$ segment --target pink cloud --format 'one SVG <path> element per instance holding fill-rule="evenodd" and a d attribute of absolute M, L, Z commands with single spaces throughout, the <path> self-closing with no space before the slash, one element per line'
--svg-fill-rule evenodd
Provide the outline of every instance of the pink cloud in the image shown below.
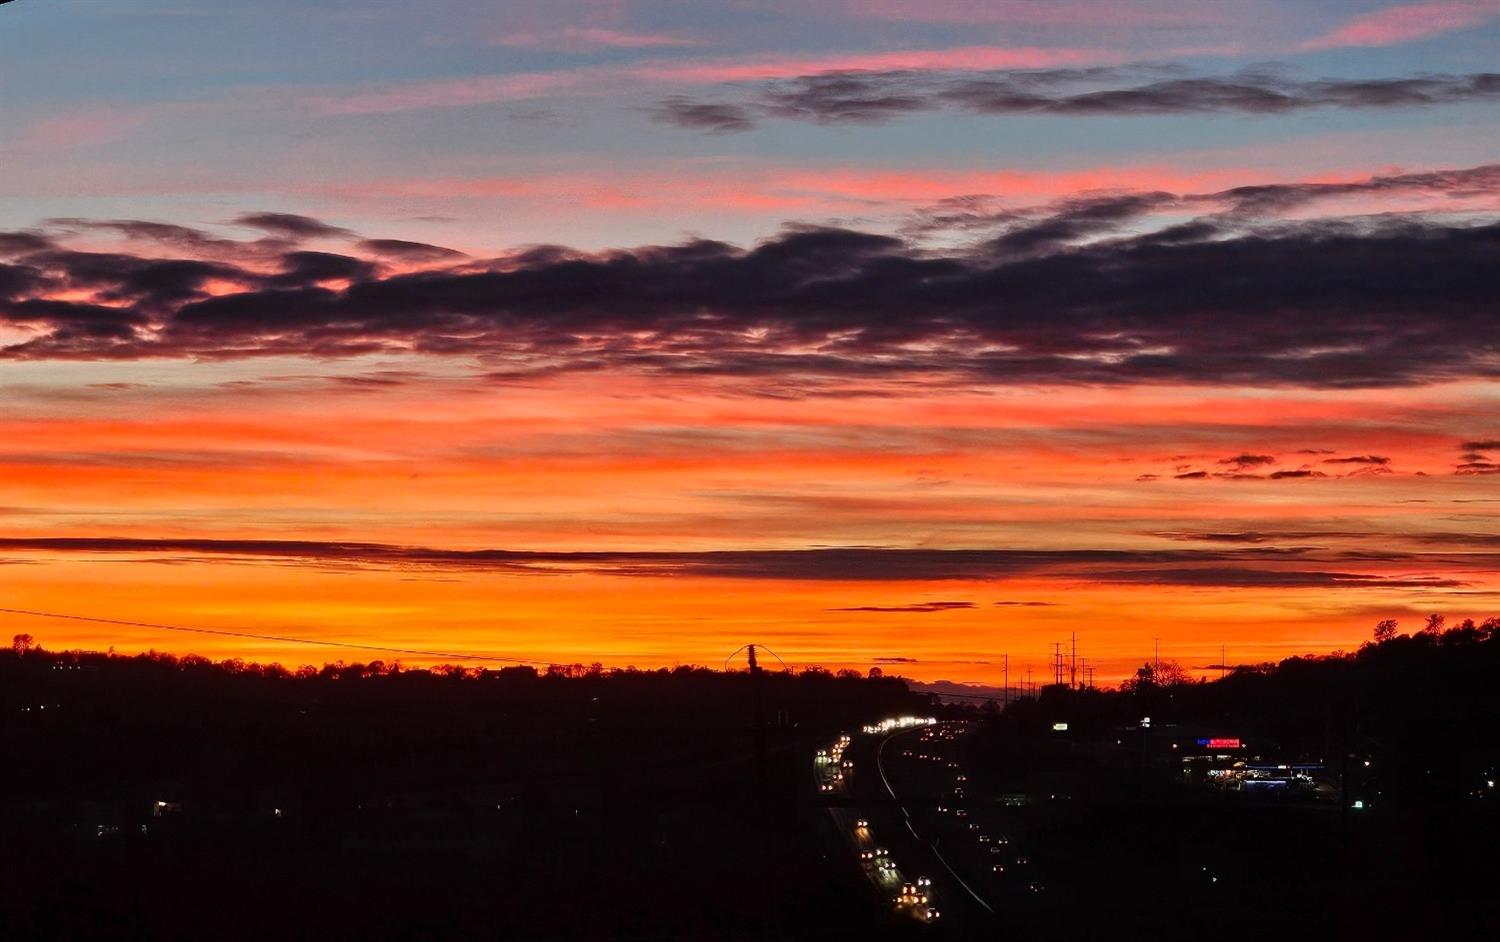
<path fill-rule="evenodd" d="M 553 94 L 589 93 L 616 87 L 621 81 L 697 84 L 784 78 L 829 71 L 919 70 L 1036 68 L 1119 63 L 1129 58 L 1109 50 L 1074 48 L 967 46 L 954 48 L 808 57 L 663 61 L 568 70 L 473 77 L 396 85 L 339 95 L 322 93 L 307 100 L 318 111 L 333 114 L 368 114 L 432 108 L 462 107 L 522 100 Z"/>
<path fill-rule="evenodd" d="M 1356 17 L 1330 33 L 1304 42 L 1300 47 L 1309 50 L 1356 46 L 1387 46 L 1414 41 L 1474 27 L 1500 15 L 1500 0 L 1435 0 L 1431 2 L 1399 5 Z"/>
<path fill-rule="evenodd" d="M 517 32 L 504 35 L 496 41 L 497 45 L 516 47 L 535 47 L 563 51 L 581 51 L 603 48 L 639 49 L 644 48 L 680 47 L 699 45 L 696 40 L 676 35 L 655 33 L 639 33 L 592 27 L 567 27 L 557 30 L 534 32 Z"/>
<path fill-rule="evenodd" d="M 573 72 L 523 73 L 501 76 L 485 76 L 389 86 L 377 89 L 340 95 L 328 94 L 315 95 L 306 100 L 314 109 L 327 114 L 373 114 L 434 108 L 464 107 L 530 99 L 553 93 L 565 92 L 585 87 L 587 75 L 599 70 L 578 70 Z"/>
<path fill-rule="evenodd" d="M 1115 52 L 1097 49 L 1040 47 L 1010 47 L 981 45 L 929 50 L 901 50 L 889 52 L 754 60 L 720 60 L 636 67 L 633 71 L 636 76 L 673 81 L 707 83 L 785 78 L 824 72 L 910 70 L 1023 69 L 1094 64 L 1109 64 L 1124 61 L 1127 57 Z"/>
<path fill-rule="evenodd" d="M 1244 168 L 1226 168 L 1204 171 L 1182 171 L 1155 165 L 1113 165 L 1097 167 L 1054 171 L 1005 170 L 998 171 L 932 168 L 905 170 L 831 169 L 785 171 L 777 175 L 775 185 L 787 191 L 816 194 L 824 198 L 866 202 L 915 203 L 932 202 L 953 197 L 982 194 L 1024 201 L 1044 201 L 1088 192 L 1109 190 L 1190 192 L 1195 190 L 1224 188 L 1258 178 L 1254 172 Z"/>
<path fill-rule="evenodd" d="M 1223 22 L 1232 9 L 1228 4 L 1147 4 L 1102 0 L 1082 2 L 1063 0 L 910 0 L 843 0 L 841 6 L 850 14 L 895 21 L 966 24 L 1067 25 L 1106 23 L 1111 25 L 1170 26 L 1200 25 Z"/>
<path fill-rule="evenodd" d="M 145 109 L 92 109 L 73 113 L 57 115 L 35 121 L 24 129 L 17 142 L 18 148 L 24 150 L 55 151 L 94 146 L 120 140 L 151 119 L 152 113 Z"/>
<path fill-rule="evenodd" d="M 1001 171 L 927 167 L 880 170 L 853 167 L 697 166 L 686 164 L 663 170 L 635 172 L 584 171 L 528 173 L 474 177 L 384 178 L 303 190 L 320 196 L 359 203 L 392 198 L 434 200 L 499 200 L 516 209 L 530 205 L 554 214 L 559 199 L 581 209 L 628 214 L 710 210 L 780 218 L 790 215 L 861 212 L 880 206 L 896 213 L 954 196 L 985 194 L 1022 204 L 1041 203 L 1078 193 L 1104 190 L 1202 192 L 1264 179 L 1247 167 L 1194 171 L 1154 165 L 1122 165 L 1052 171 L 1005 170 Z"/>

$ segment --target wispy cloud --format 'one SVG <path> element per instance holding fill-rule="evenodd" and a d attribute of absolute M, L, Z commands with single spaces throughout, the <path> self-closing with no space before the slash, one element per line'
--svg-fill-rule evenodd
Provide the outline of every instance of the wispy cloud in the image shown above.
<path fill-rule="evenodd" d="M 1451 588 L 1466 584 L 1446 576 L 1339 571 L 1305 568 L 1311 557 L 1301 556 L 1290 566 L 1274 552 L 1248 548 L 1212 550 L 948 550 L 854 548 L 680 552 L 541 552 L 503 549 L 455 550 L 373 543 L 284 540 L 79 538 L 0 538 L 0 553 L 120 555 L 180 563 L 211 559 L 254 559 L 290 561 L 309 565 L 489 572 L 536 576 L 586 573 L 643 578 L 698 578 L 822 582 L 985 582 L 1025 576 L 1088 583 L 1248 588 L 1323 589 L 1356 588 Z M 974 608 L 970 601 L 939 601 L 895 606 L 863 606 L 835 609 L 842 612 L 927 613 Z M 1490 557 L 1479 554 L 1474 565 L 1489 565 Z M 1446 554 L 1441 565 L 1454 566 L 1454 554 Z"/>
<path fill-rule="evenodd" d="M 906 69 L 883 71 L 830 71 L 767 82 L 748 94 L 735 90 L 714 100 L 676 96 L 656 110 L 658 120 L 696 129 L 693 108 L 713 106 L 734 113 L 740 131 L 761 120 L 779 119 L 828 124 L 879 124 L 913 113 L 954 110 L 976 115 L 1084 117 L 1229 113 L 1272 115 L 1327 108 L 1360 109 L 1410 108 L 1500 99 L 1500 74 L 1426 75 L 1363 79 L 1297 79 L 1264 70 L 1220 76 L 1149 75 L 1154 70 L 1140 66 L 959 72 L 943 69 Z"/>
<path fill-rule="evenodd" d="M 638 32 L 597 27 L 570 26 L 546 31 L 521 31 L 506 33 L 495 40 L 497 45 L 513 47 L 533 47 L 561 51 L 586 51 L 598 49 L 647 49 L 673 47 L 688 47 L 699 45 L 699 40 L 675 34 Z"/>
<path fill-rule="evenodd" d="M 959 610 L 970 610 L 976 607 L 972 601 L 932 601 L 891 606 L 869 605 L 828 609 L 835 612 L 892 613 L 930 613 Z"/>
<path fill-rule="evenodd" d="M 1119 54 L 1097 49 L 1026 47 L 968 46 L 961 47 L 815 56 L 751 56 L 647 61 L 544 71 L 486 74 L 295 93 L 294 100 L 319 112 L 331 114 L 376 114 L 413 110 L 469 107 L 526 100 L 552 95 L 596 95 L 602 90 L 626 87 L 711 85 L 716 83 L 774 80 L 834 71 L 964 69 L 1034 69 L 1123 61 Z"/>
<path fill-rule="evenodd" d="M 1437 0 L 1430 2 L 1397 5 L 1355 17 L 1336 29 L 1300 44 L 1306 50 L 1367 46 L 1388 46 L 1417 41 L 1476 27 L 1500 16 L 1500 0 Z"/>

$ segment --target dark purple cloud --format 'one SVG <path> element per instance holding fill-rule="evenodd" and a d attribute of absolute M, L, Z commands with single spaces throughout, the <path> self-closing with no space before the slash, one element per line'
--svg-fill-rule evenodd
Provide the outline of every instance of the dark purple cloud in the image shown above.
<path fill-rule="evenodd" d="M 1020 252 L 1087 241 L 1115 233 L 1128 223 L 1139 223 L 1154 213 L 1207 213 L 1205 217 L 1159 229 L 1150 238 L 1159 243 L 1188 242 L 1230 234 L 1241 224 L 1259 217 L 1276 217 L 1320 202 L 1356 196 L 1383 197 L 1403 195 L 1445 200 L 1500 196 L 1500 163 L 1474 167 L 1385 175 L 1347 182 L 1295 182 L 1242 186 L 1219 191 L 1190 194 L 1155 192 L 1096 195 L 1067 198 L 1042 207 L 993 209 L 995 198 L 980 194 L 944 201 L 915 213 L 902 230 L 910 234 L 963 233 L 977 230 L 1001 232 L 990 241 L 991 246 Z"/>
<path fill-rule="evenodd" d="M 666 375 L 713 375 L 771 382 L 928 377 L 957 384 L 1166 383 L 1335 387 L 1399 386 L 1497 375 L 1488 311 L 1500 297 L 1500 224 L 1461 224 L 1409 216 L 1358 222 L 1312 220 L 1262 227 L 1216 224 L 1212 236 L 1161 241 L 1151 233 L 1078 245 L 1032 235 L 1024 252 L 995 240 L 967 250 L 938 251 L 893 235 L 796 225 L 747 249 L 705 240 L 592 253 L 547 246 L 488 261 L 430 262 L 399 275 L 356 255 L 269 250 L 256 241 L 241 264 L 227 260 L 216 244 L 213 259 L 82 252 L 21 239 L 0 269 L 0 321 L 30 334 L 0 351 L 15 359 L 212 358 L 276 355 L 331 357 L 404 352 L 485 357 L 498 378 L 615 369 Z"/>
<path fill-rule="evenodd" d="M 932 601 L 893 606 L 879 606 L 871 605 L 828 609 L 833 612 L 899 613 L 930 613 L 957 610 L 966 610 L 975 608 L 975 603 L 967 601 Z"/>
<path fill-rule="evenodd" d="M 1500 99 L 1500 74 L 1422 75 L 1367 79 L 1299 79 L 1263 69 L 1224 76 L 1189 76 L 1176 69 L 1137 67 L 966 72 L 911 70 L 875 72 L 826 72 L 729 88 L 716 101 L 677 96 L 663 101 L 653 114 L 661 122 L 713 133 L 747 131 L 768 118 L 828 124 L 883 123 L 908 114 L 952 109 L 979 115 L 1077 117 L 1210 114 L 1275 115 L 1318 109 L 1380 109 L 1426 107 Z"/>
<path fill-rule="evenodd" d="M 737 104 L 727 103 L 699 102 L 680 95 L 662 100 L 652 112 L 656 120 L 681 127 L 716 134 L 732 133 L 749 130 L 754 127 L 755 117 L 751 109 Z"/>
<path fill-rule="evenodd" d="M 1455 468 L 1455 474 L 1468 476 L 1500 474 L 1500 460 L 1491 459 L 1486 453 L 1500 448 L 1500 440 L 1484 439 L 1463 442 L 1460 446 L 1464 453 L 1460 457 L 1460 462 Z"/>
<path fill-rule="evenodd" d="M 463 253 L 453 249 L 425 243 L 391 239 L 366 239 L 357 243 L 357 248 L 374 255 L 392 258 L 410 262 L 435 262 L 456 260 L 466 257 Z"/>
<path fill-rule="evenodd" d="M 290 288 L 311 285 L 329 281 L 348 281 L 369 279 L 376 274 L 376 266 L 365 260 L 339 254 L 308 251 L 287 252 L 281 259 L 283 271 L 278 274 L 267 277 L 263 283 L 277 288 Z"/>
<path fill-rule="evenodd" d="M 1279 540 L 1323 539 L 1342 536 L 1359 535 L 1332 531 L 1290 530 L 1264 531 L 1254 530 L 1243 531 L 1159 531 L 1149 534 L 1151 535 L 1182 542 L 1201 542 L 1236 544 L 1262 544 Z"/>
<path fill-rule="evenodd" d="M 995 581 L 1025 576 L 1072 581 L 1224 587 L 1335 588 L 1444 588 L 1464 584 L 1454 579 L 1426 576 L 1392 576 L 1301 568 L 1322 560 L 1423 563 L 1423 558 L 1409 555 L 1342 553 L 1322 557 L 1256 547 L 1184 550 L 958 550 L 847 548 L 795 550 L 674 552 L 637 551 L 547 552 L 496 549 L 456 550 L 371 543 L 282 540 L 79 538 L 0 538 L 0 553 L 121 554 L 154 562 L 182 563 L 207 560 L 254 561 L 319 567 L 397 569 L 541 576 L 584 572 L 629 577 L 799 581 L 873 582 Z M 839 611 L 926 612 L 975 607 L 970 602 L 933 602 L 899 606 L 860 606 Z M 1494 568 L 1494 556 L 1444 553 L 1425 560 L 1432 566 Z"/>
<path fill-rule="evenodd" d="M 1089 577 L 1093 581 L 1151 585 L 1196 586 L 1223 588 L 1269 588 L 1286 589 L 1309 588 L 1453 588 L 1467 585 L 1461 581 L 1438 577 L 1386 577 L 1360 573 L 1219 567 L 1197 568 L 1157 568 L 1149 569 L 1093 570 Z"/>
<path fill-rule="evenodd" d="M 1273 455 L 1251 454 L 1247 453 L 1217 460 L 1217 464 L 1224 465 L 1230 465 L 1241 468 L 1246 468 L 1274 464 L 1277 460 Z"/>
<path fill-rule="evenodd" d="M 54 243 L 51 238 L 30 232 L 0 232 L 0 257 L 34 253 L 43 251 L 53 247 Z"/>
<path fill-rule="evenodd" d="M 272 235 L 292 239 L 321 238 L 341 238 L 353 236 L 350 230 L 329 224 L 311 217 L 289 213 L 261 212 L 240 215 L 234 220 L 235 224 L 257 229 Z"/>

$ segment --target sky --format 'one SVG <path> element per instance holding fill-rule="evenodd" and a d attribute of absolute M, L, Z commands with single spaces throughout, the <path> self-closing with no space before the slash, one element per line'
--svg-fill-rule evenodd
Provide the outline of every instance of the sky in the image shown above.
<path fill-rule="evenodd" d="M 610 666 L 717 665 L 747 641 L 765 644 L 788 662 L 989 684 L 1047 671 L 1053 643 L 1073 638 L 1104 684 L 1160 652 L 1195 670 L 1357 647 L 1383 617 L 1413 631 L 1430 612 L 1478 619 L 1500 613 L 1500 0 L 1155 2 L 1120 0 L 677 0 L 427 1 L 20 0 L 0 6 L 0 572 L 5 609 L 416 650 Z M 173 652 L 299 664 L 396 654 L 6 613 L 4 624 L 51 647 Z"/>

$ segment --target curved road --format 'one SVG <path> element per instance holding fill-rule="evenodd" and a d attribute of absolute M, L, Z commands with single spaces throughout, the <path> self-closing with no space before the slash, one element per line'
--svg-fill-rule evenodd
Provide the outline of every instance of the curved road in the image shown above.
<path fill-rule="evenodd" d="M 886 847 L 902 872 L 912 879 L 922 875 L 931 878 L 933 903 L 941 912 L 941 924 L 956 934 L 970 935 L 996 927 L 997 915 L 991 904 L 951 868 L 935 843 L 931 842 L 916 829 L 907 808 L 937 803 L 938 796 L 898 795 L 887 773 L 885 766 L 887 744 L 904 740 L 914 741 L 926 726 L 873 736 L 855 736 L 845 753 L 845 758 L 852 759 L 855 766 L 846 777 L 845 800 L 870 822 L 869 831 L 877 845 Z"/>

